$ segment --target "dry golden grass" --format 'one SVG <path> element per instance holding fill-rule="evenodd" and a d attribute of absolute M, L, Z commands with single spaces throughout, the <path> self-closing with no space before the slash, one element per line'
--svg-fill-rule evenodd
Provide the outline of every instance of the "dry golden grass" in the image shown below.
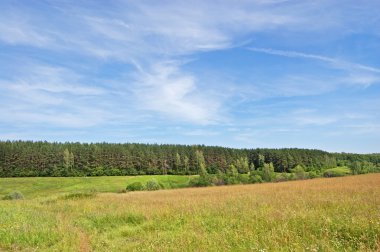
<path fill-rule="evenodd" d="M 86 251 L 267 251 L 376 251 L 380 249 L 380 174 L 368 174 L 358 176 L 250 185 L 182 189 L 118 194 L 109 193 L 99 194 L 94 198 L 73 200 L 51 199 L 26 200 L 22 202 L 0 202 L 0 218 L 5 219 L 0 230 L 0 247 L 7 250 Z M 33 221 L 24 216 L 35 217 Z M 39 221 L 46 221 L 43 226 Z"/>

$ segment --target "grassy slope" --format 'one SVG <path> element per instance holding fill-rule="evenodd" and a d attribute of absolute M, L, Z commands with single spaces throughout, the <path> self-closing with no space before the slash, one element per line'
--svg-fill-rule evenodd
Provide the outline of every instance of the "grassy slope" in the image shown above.
<path fill-rule="evenodd" d="M 131 176 L 127 177 L 123 176 L 101 177 L 64 177 L 60 178 L 54 177 L 13 178 L 0 178 L 0 198 L 10 192 L 15 191 L 19 191 L 23 193 L 26 199 L 29 199 L 38 197 L 53 196 L 59 194 L 78 192 L 86 192 L 90 191 L 105 192 L 116 192 L 124 188 L 129 184 L 138 181 L 145 183 L 147 181 L 154 178 L 166 188 L 179 188 L 187 186 L 191 176 L 163 175 L 154 175 L 152 176 Z"/>
<path fill-rule="evenodd" d="M 93 198 L 73 200 L 39 198 L 21 201 L 0 201 L 0 249 L 36 251 L 207 251 L 341 251 L 377 251 L 380 247 L 380 174 L 368 174 L 366 175 L 276 183 L 203 188 L 194 188 L 148 192 L 137 192 L 122 194 L 107 193 L 99 194 Z"/>
<path fill-rule="evenodd" d="M 330 173 L 331 175 L 338 176 L 344 176 L 351 175 L 352 173 L 352 171 L 347 167 L 334 167 L 336 168 L 332 168 L 324 170 L 324 173 Z"/>

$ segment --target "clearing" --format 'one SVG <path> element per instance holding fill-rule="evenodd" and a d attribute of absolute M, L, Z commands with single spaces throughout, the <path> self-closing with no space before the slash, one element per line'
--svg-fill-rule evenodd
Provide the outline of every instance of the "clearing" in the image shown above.
<path fill-rule="evenodd" d="M 51 251 L 248 251 L 379 251 L 380 244 L 380 174 L 366 174 L 366 175 L 261 184 L 166 190 L 122 193 L 99 193 L 85 197 L 63 197 L 62 194 L 75 193 L 83 189 L 94 189 L 99 192 L 114 191 L 126 185 L 126 177 L 76 178 L 40 178 L 0 179 L 0 194 L 12 189 L 23 191 L 26 200 L 0 200 L 0 250 Z M 44 179 L 54 182 L 56 186 L 45 186 Z M 183 184 L 190 178 L 184 177 Z"/>

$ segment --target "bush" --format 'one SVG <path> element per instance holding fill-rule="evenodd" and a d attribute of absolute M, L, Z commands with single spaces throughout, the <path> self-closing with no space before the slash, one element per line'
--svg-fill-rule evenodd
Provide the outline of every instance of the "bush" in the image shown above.
<path fill-rule="evenodd" d="M 22 193 L 18 191 L 13 191 L 15 192 L 12 192 L 6 195 L 1 199 L 5 200 L 23 200 L 24 198 L 23 194 Z"/>
<path fill-rule="evenodd" d="M 228 185 L 239 184 L 240 182 L 239 177 L 237 176 L 228 176 L 228 174 L 225 178 L 225 180 L 224 180 L 226 185 Z"/>
<path fill-rule="evenodd" d="M 112 168 L 108 169 L 105 169 L 105 175 L 108 176 L 118 176 L 122 175 L 122 172 L 117 168 Z"/>
<path fill-rule="evenodd" d="M 141 191 L 145 190 L 145 189 L 144 185 L 140 182 L 135 182 L 133 183 L 132 183 L 128 185 L 127 184 L 126 190 L 129 191 Z"/>
<path fill-rule="evenodd" d="M 317 178 L 320 176 L 314 171 L 310 171 L 308 175 L 310 179 Z"/>
<path fill-rule="evenodd" d="M 262 183 L 263 181 L 262 177 L 260 175 L 256 174 L 254 174 L 252 173 L 249 178 L 250 183 Z"/>
<path fill-rule="evenodd" d="M 282 182 L 292 180 L 294 179 L 294 174 L 292 173 L 284 173 L 286 172 L 278 174 L 277 175 L 274 181 L 277 182 Z"/>
<path fill-rule="evenodd" d="M 208 175 L 202 175 L 198 177 L 196 177 L 190 180 L 189 185 L 192 187 L 202 187 L 211 186 L 212 184 L 212 177 Z"/>
<path fill-rule="evenodd" d="M 146 186 L 146 190 L 150 191 L 159 190 L 160 188 L 160 184 L 156 181 L 158 180 L 153 179 L 148 181 L 147 182 L 145 188 Z"/>
<path fill-rule="evenodd" d="M 239 174 L 238 179 L 241 184 L 248 184 L 250 183 L 249 178 L 250 177 L 246 174 Z"/>
<path fill-rule="evenodd" d="M 221 186 L 226 184 L 224 179 L 220 177 L 213 177 L 212 180 L 212 184 L 216 186 Z"/>
<path fill-rule="evenodd" d="M 298 165 L 292 169 L 290 169 L 291 172 L 295 174 L 296 179 L 305 179 L 307 178 L 307 174 L 304 169 L 305 168 L 300 165 Z"/>
<path fill-rule="evenodd" d="M 97 167 L 92 171 L 91 176 L 103 176 L 105 175 L 104 168 L 105 167 L 99 166 Z"/>

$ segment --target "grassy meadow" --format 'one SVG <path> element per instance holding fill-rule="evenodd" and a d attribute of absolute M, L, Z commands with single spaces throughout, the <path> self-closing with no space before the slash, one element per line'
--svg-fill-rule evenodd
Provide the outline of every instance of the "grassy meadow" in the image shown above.
<path fill-rule="evenodd" d="M 115 176 L 93 177 L 31 177 L 9 178 L 0 178 L 0 198 L 8 193 L 15 191 L 20 191 L 24 195 L 26 199 L 31 199 L 41 197 L 48 197 L 67 194 L 67 193 L 88 192 L 116 192 L 126 188 L 126 186 L 135 182 L 145 183 L 150 180 L 155 179 L 166 189 L 179 188 L 187 187 L 192 176 L 168 175 L 154 175 L 150 176 Z"/>
<path fill-rule="evenodd" d="M 0 201 L 0 250 L 11 251 L 379 251 L 380 244 L 380 173 L 364 175 L 248 185 L 244 185 L 119 193 L 112 193 L 131 182 L 132 178 L 120 177 L 66 178 L 0 178 L 0 196 L 11 190 L 20 190 L 27 199 L 15 201 L 5 200 Z M 66 194 L 83 190 L 94 190 L 98 192 L 81 198 L 62 197 Z M 178 181 L 176 177 L 157 177 L 157 180 L 171 179 Z M 189 178 L 184 176 L 179 184 L 186 184 Z M 136 177 L 132 179 L 150 179 L 143 177 Z"/>

